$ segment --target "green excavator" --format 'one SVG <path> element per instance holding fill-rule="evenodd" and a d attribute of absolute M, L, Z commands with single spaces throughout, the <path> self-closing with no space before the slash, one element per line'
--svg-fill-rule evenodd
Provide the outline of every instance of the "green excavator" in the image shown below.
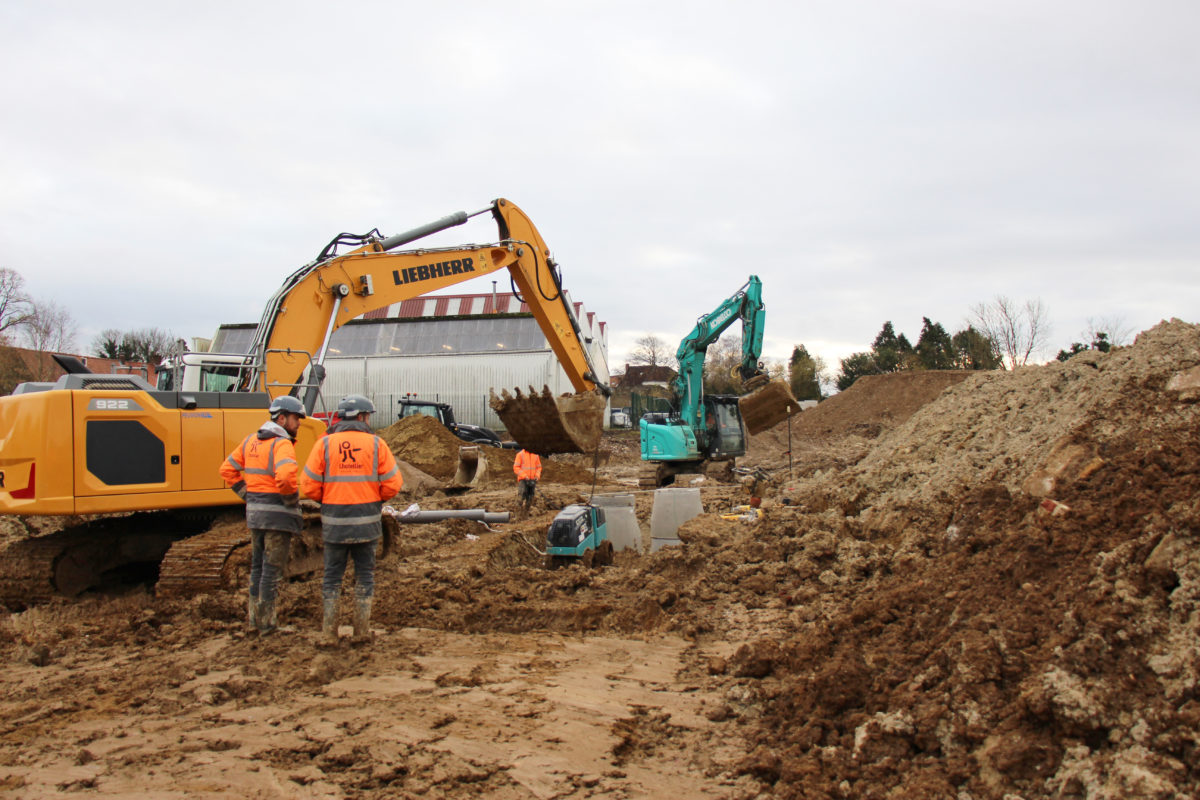
<path fill-rule="evenodd" d="M 701 317 L 677 349 L 678 374 L 672 383 L 673 405 L 678 410 L 661 423 L 644 419 L 639 422 L 642 466 L 638 484 L 643 488 L 656 488 L 673 483 L 677 473 L 703 473 L 710 463 L 731 461 L 745 453 L 747 431 L 753 435 L 770 428 L 800 410 L 785 381 L 771 381 L 760 360 L 765 319 L 761 279 L 751 274 L 747 283 L 710 313 Z M 733 371 L 748 394 L 740 396 L 704 394 L 704 367 L 707 350 L 738 319 L 742 324 L 742 359 Z"/>

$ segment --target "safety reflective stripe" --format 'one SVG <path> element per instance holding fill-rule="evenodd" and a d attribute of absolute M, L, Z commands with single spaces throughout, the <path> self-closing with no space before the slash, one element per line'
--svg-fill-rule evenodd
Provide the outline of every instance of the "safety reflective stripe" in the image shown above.
<path fill-rule="evenodd" d="M 386 473 L 378 477 L 379 481 L 384 481 L 392 477 L 399 472 L 398 464 Z"/>
<path fill-rule="evenodd" d="M 277 466 L 280 466 L 288 464 L 293 464 L 298 462 L 294 459 L 289 458 L 280 459 L 277 463 Z"/>
<path fill-rule="evenodd" d="M 313 472 L 306 464 L 304 470 L 305 475 L 314 481 L 318 482 L 322 482 L 326 479 L 323 476 Z"/>
<path fill-rule="evenodd" d="M 251 468 L 246 468 L 242 471 L 246 474 L 259 475 L 274 476 L 275 473 L 273 469 Z"/>
<path fill-rule="evenodd" d="M 300 532 L 304 526 L 302 516 L 298 505 L 288 505 L 282 495 L 262 492 L 248 492 L 246 496 L 246 515 L 248 527 L 289 532 Z"/>
<path fill-rule="evenodd" d="M 341 519 L 350 519 L 366 513 L 373 514 L 377 520 L 383 506 L 381 500 L 361 503 L 345 504 L 324 504 L 322 511 L 323 516 Z"/>
<path fill-rule="evenodd" d="M 276 511 L 289 508 L 286 504 L 282 502 L 282 496 L 278 495 L 265 495 L 257 493 L 251 496 L 248 492 L 246 507 L 248 510 L 269 511 Z M 271 497 L 280 499 L 277 503 L 266 499 Z M 252 502 L 249 498 L 254 495 L 256 499 Z"/>
<path fill-rule="evenodd" d="M 371 474 L 373 478 L 379 474 L 379 446 L 380 440 L 378 436 L 376 436 L 373 441 L 373 458 Z"/>
<path fill-rule="evenodd" d="M 324 478 L 324 482 L 335 483 L 367 483 L 376 482 L 378 478 L 374 475 L 356 476 L 347 476 L 337 475 L 335 476 L 328 476 Z"/>
<path fill-rule="evenodd" d="M 238 471 L 242 471 L 244 468 L 244 464 L 237 462 L 231 455 L 227 457 L 226 461 Z"/>
<path fill-rule="evenodd" d="M 321 520 L 323 525 L 338 527 L 345 526 L 366 525 L 380 522 L 380 514 L 375 514 L 353 517 L 348 517 L 332 516 L 322 512 Z"/>

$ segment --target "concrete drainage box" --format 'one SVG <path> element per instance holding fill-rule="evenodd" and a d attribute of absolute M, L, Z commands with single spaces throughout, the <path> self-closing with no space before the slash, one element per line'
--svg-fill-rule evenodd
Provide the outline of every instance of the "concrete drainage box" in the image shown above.
<path fill-rule="evenodd" d="M 610 494 L 593 496 L 591 503 L 604 508 L 609 539 L 611 540 L 615 551 L 631 549 L 639 553 L 643 550 L 642 534 L 635 510 L 634 494 Z"/>
<path fill-rule="evenodd" d="M 663 547 L 677 545 L 681 543 L 677 536 L 677 530 L 685 522 L 703 513 L 699 488 L 664 488 L 655 490 L 653 507 L 651 515 L 651 552 L 655 552 Z"/>

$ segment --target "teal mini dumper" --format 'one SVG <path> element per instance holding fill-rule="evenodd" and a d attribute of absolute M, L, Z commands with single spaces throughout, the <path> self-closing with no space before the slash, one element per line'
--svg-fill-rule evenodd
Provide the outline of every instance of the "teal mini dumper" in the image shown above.
<path fill-rule="evenodd" d="M 578 563 L 586 567 L 597 565 L 610 565 L 613 561 L 613 546 L 608 536 L 604 509 L 593 505 L 573 504 L 561 510 L 556 516 L 548 530 L 547 543 L 546 566 L 552 568 Z"/>

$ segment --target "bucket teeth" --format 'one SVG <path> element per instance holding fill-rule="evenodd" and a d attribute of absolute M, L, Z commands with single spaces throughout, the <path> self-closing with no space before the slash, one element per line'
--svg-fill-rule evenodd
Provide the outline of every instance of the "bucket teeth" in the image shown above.
<path fill-rule="evenodd" d="M 594 451 L 599 444 L 606 400 L 597 390 L 555 397 L 545 385 L 540 393 L 531 386 L 528 396 L 523 394 L 520 389 L 514 389 L 515 395 L 502 388 L 499 397 L 492 391 L 489 404 L 503 422 L 510 437 L 527 450 L 542 455 L 558 453 L 586 453 Z"/>

